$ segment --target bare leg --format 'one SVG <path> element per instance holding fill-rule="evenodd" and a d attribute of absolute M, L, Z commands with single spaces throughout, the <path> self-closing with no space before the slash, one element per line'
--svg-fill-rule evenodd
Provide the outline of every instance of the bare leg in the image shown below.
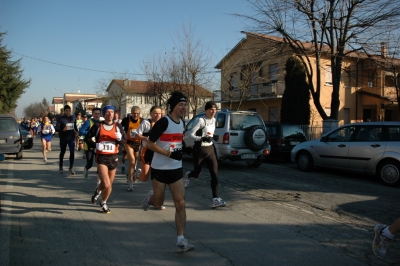
<path fill-rule="evenodd" d="M 400 218 L 399 218 L 389 226 L 389 229 L 390 233 L 394 235 L 400 232 Z"/>
<path fill-rule="evenodd" d="M 175 182 L 176 183 L 169 184 L 169 188 L 170 188 L 176 210 L 175 217 L 175 222 L 177 230 L 177 236 L 184 235 L 184 232 L 186 224 L 186 220 L 185 199 L 185 195 L 184 178 L 182 178 Z"/>

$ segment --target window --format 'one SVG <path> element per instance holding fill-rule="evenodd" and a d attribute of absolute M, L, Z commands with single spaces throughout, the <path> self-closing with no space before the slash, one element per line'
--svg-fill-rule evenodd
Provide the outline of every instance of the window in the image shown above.
<path fill-rule="evenodd" d="M 275 64 L 271 64 L 269 68 L 270 72 L 269 73 L 269 77 L 272 83 L 273 82 L 277 82 L 278 80 L 278 65 L 277 63 Z"/>
<path fill-rule="evenodd" d="M 325 85 L 332 85 L 332 71 L 331 66 L 326 66 L 325 69 Z"/>
<path fill-rule="evenodd" d="M 216 128 L 223 128 L 225 124 L 226 116 L 226 115 L 221 113 L 217 115 L 216 122 Z"/>
<path fill-rule="evenodd" d="M 264 125 L 263 121 L 261 119 L 258 115 L 240 114 L 231 114 L 230 121 L 230 129 L 233 130 L 242 130 L 254 125 Z"/>
<path fill-rule="evenodd" d="M 236 89 L 238 88 L 238 84 L 237 73 L 233 73 L 231 77 L 231 84 L 233 88 L 231 89 Z"/>
<path fill-rule="evenodd" d="M 400 141 L 400 127 L 396 126 L 389 126 L 388 129 L 388 141 Z"/>
<path fill-rule="evenodd" d="M 333 132 L 327 136 L 326 141 L 331 142 L 346 142 L 350 141 L 351 138 L 354 131 L 355 131 L 355 127 L 353 126 L 349 127 L 347 127 L 341 128 Z"/>
<path fill-rule="evenodd" d="M 380 126 L 360 126 L 355 141 L 362 142 L 369 142 L 380 141 L 382 138 L 382 127 Z"/>

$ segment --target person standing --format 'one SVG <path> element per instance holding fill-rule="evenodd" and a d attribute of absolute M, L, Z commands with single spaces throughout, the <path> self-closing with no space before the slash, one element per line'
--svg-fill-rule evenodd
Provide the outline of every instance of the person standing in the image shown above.
<path fill-rule="evenodd" d="M 129 164 L 127 176 L 129 182 L 128 191 L 133 191 L 134 176 L 134 172 L 137 165 L 137 161 L 139 156 L 140 140 L 136 139 L 135 137 L 137 133 L 137 129 L 138 129 L 142 120 L 140 116 L 140 108 L 137 106 L 133 106 L 131 109 L 132 116 L 124 118 L 121 123 L 125 131 L 127 137 L 127 141 L 125 147 L 125 151 L 129 160 Z"/>
<path fill-rule="evenodd" d="M 37 132 L 37 130 L 39 123 L 38 123 L 36 118 L 32 118 L 31 121 L 31 133 L 33 138 L 36 138 Z"/>
<path fill-rule="evenodd" d="M 42 121 L 44 121 L 39 125 L 38 130 L 38 132 L 40 132 L 41 141 L 42 145 L 42 152 L 44 160 L 44 162 L 47 162 L 47 158 L 46 153 L 47 151 L 51 151 L 51 140 L 52 140 L 55 129 L 54 127 L 47 116 L 45 116 Z"/>
<path fill-rule="evenodd" d="M 194 246 L 189 244 L 187 240 L 184 236 L 184 232 L 186 224 L 185 195 L 185 191 L 182 164 L 182 146 L 184 127 L 184 123 L 182 119 L 186 112 L 186 107 L 187 97 L 180 92 L 175 91 L 171 95 L 167 102 L 170 107 L 170 113 L 155 123 L 151 131 L 146 145 L 147 149 L 154 151 L 154 155 L 151 164 L 151 170 L 153 190 L 149 191 L 148 195 L 142 202 L 142 207 L 146 212 L 152 204 L 157 209 L 161 209 L 163 203 L 165 198 L 165 189 L 167 184 L 171 192 L 175 207 L 175 222 L 177 233 L 177 240 L 176 244 L 178 252 L 185 252 L 194 250 Z"/>
<path fill-rule="evenodd" d="M 372 248 L 375 255 L 380 258 L 385 258 L 387 250 L 389 249 L 390 242 L 392 242 L 396 234 L 400 233 L 400 218 L 396 220 L 390 225 L 377 224 L 374 228 L 374 232 L 375 236 L 373 241 L 372 244 Z"/>
<path fill-rule="evenodd" d="M 75 141 L 77 130 L 75 122 L 75 117 L 71 115 L 71 108 L 69 105 L 64 105 L 64 115 L 58 118 L 55 130 L 59 132 L 60 142 L 59 168 L 59 172 L 63 175 L 63 161 L 67 145 L 69 148 L 70 153 L 69 160 L 70 164 L 69 169 L 69 174 L 74 175 L 76 174 L 73 170 L 74 161 Z"/>
<path fill-rule="evenodd" d="M 94 108 L 92 111 L 92 117 L 88 120 L 85 121 L 79 130 L 79 135 L 85 137 L 89 131 L 92 126 L 97 123 L 100 123 L 101 112 L 101 108 Z M 94 152 L 94 148 L 90 148 L 86 142 L 84 140 L 84 152 L 86 160 L 86 165 L 84 166 L 83 173 L 85 178 L 88 178 L 89 169 L 93 166 L 93 162 L 95 153 Z"/>
<path fill-rule="evenodd" d="M 86 143 L 91 147 L 96 149 L 96 160 L 99 177 L 101 181 L 96 188 L 91 200 L 94 205 L 101 194 L 102 199 L 100 203 L 101 210 L 106 214 L 110 214 L 110 210 L 107 205 L 107 201 L 112 191 L 112 184 L 114 180 L 118 163 L 118 145 L 124 145 L 126 141 L 126 136 L 121 125 L 113 121 L 114 113 L 115 110 L 113 106 L 107 105 L 102 110 L 104 121 L 94 124 L 86 135 L 85 138 Z M 92 141 L 94 137 L 95 141 Z"/>
<path fill-rule="evenodd" d="M 76 117 L 76 122 L 75 120 L 77 131 L 78 129 L 78 132 L 81 127 L 83 123 L 83 122 L 82 118 L 81 113 L 78 113 Z M 77 134 L 75 141 L 76 146 L 76 150 L 80 151 L 83 145 L 83 142 L 81 146 L 81 142 L 79 140 L 79 134 Z"/>
<path fill-rule="evenodd" d="M 188 133 L 189 138 L 194 139 L 195 143 L 193 149 L 193 155 L 194 171 L 188 171 L 185 175 L 185 187 L 189 185 L 190 179 L 191 177 L 198 178 L 202 169 L 203 162 L 205 162 L 209 170 L 211 178 L 212 201 L 211 208 L 225 207 L 226 203 L 222 199 L 218 197 L 218 164 L 214 146 L 212 140 L 218 141 L 219 137 L 214 134 L 215 130 L 215 118 L 214 118 L 217 108 L 216 102 L 210 101 L 205 104 L 205 115 L 199 117 L 194 121 L 194 125 Z"/>

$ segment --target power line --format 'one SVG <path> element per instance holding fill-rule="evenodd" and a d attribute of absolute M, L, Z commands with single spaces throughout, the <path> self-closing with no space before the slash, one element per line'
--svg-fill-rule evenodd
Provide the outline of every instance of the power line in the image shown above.
<path fill-rule="evenodd" d="M 41 59 L 29 56 L 12 51 L 12 53 L 25 57 L 36 60 L 51 64 L 52 64 L 65 67 L 73 68 L 87 71 L 98 72 L 116 74 L 123 74 L 142 75 L 146 75 L 144 74 L 133 73 L 125 72 L 126 73 L 119 72 L 115 72 L 99 70 L 92 69 L 79 67 L 67 65 L 59 63 L 57 63 Z"/>

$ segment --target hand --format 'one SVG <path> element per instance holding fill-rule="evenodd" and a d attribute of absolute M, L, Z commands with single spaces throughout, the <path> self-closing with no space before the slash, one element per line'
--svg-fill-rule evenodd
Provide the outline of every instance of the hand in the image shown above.
<path fill-rule="evenodd" d="M 219 135 L 215 135 L 214 133 L 213 138 L 217 143 L 219 140 Z"/>
<path fill-rule="evenodd" d="M 96 143 L 96 150 L 101 151 L 104 149 L 104 145 L 100 143 Z"/>
<path fill-rule="evenodd" d="M 170 153 L 169 158 L 180 161 L 182 160 L 183 154 L 181 150 L 179 151 L 175 151 Z"/>
<path fill-rule="evenodd" d="M 120 141 L 122 138 L 122 134 L 120 132 L 116 132 L 115 134 L 117 141 Z"/>
<path fill-rule="evenodd" d="M 206 142 L 210 143 L 211 142 L 213 138 L 207 135 L 208 136 L 204 136 L 201 138 L 202 142 Z"/>

